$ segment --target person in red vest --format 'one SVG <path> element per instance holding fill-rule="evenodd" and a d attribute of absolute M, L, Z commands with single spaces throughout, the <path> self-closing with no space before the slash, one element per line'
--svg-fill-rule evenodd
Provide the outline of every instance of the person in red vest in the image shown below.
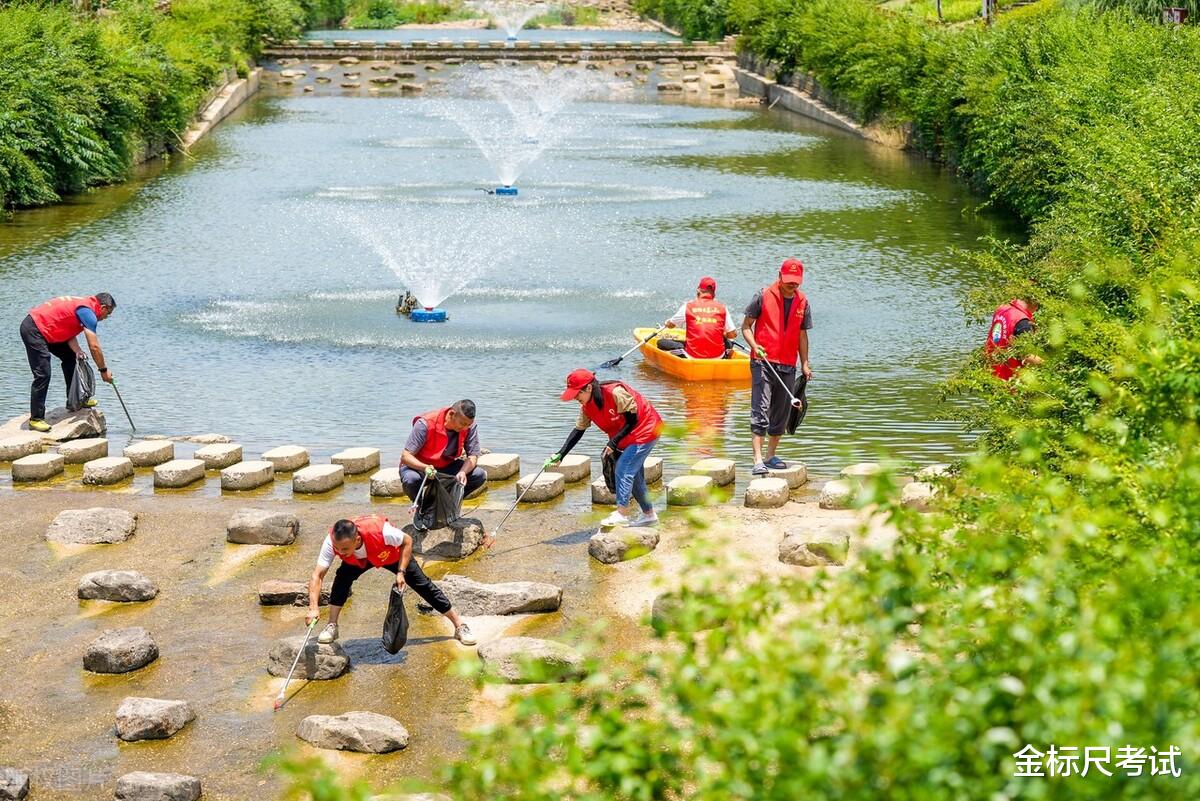
<path fill-rule="evenodd" d="M 325 539 L 309 583 L 309 606 L 305 623 L 310 626 L 319 616 L 319 602 L 322 583 L 336 556 L 341 560 L 330 593 L 329 621 L 317 638 L 319 643 L 331 643 L 339 637 L 338 623 L 342 609 L 350 594 L 353 583 L 367 571 L 379 567 L 396 574 L 395 584 L 402 591 L 408 585 L 428 604 L 453 624 L 455 638 L 464 645 L 474 645 L 476 641 L 469 628 L 461 619 L 442 590 L 427 576 L 412 557 L 413 541 L 411 536 L 391 525 L 387 518 L 381 515 L 365 515 L 354 518 L 337 520 Z"/>
<path fill-rule="evenodd" d="M 737 331 L 724 304 L 715 300 L 716 282 L 712 277 L 705 277 L 700 280 L 695 299 L 683 304 L 675 314 L 664 323 L 665 328 L 685 327 L 685 338 L 683 342 L 669 338 L 660 338 L 657 342 L 659 349 L 674 352 L 676 356 L 707 359 L 728 358 L 732 340 L 736 339 Z"/>
<path fill-rule="evenodd" d="M 998 307 L 993 316 L 984 349 L 992 364 L 993 375 L 1005 381 L 1011 380 L 1021 365 L 1038 365 L 1043 362 L 1038 356 L 1030 354 L 1020 359 L 1016 357 L 1003 358 L 1001 352 L 1008 348 L 1015 337 L 1034 330 L 1033 314 L 1039 309 L 1037 302 L 1027 299 L 1015 299 Z"/>
<path fill-rule="evenodd" d="M 544 468 L 557 463 L 577 444 L 591 424 L 595 424 L 610 438 L 602 455 L 618 454 L 615 469 L 616 510 L 601 522 L 601 526 L 652 526 L 658 524 L 658 517 L 648 495 L 644 472 L 644 463 L 657 441 L 662 428 L 661 417 L 647 399 L 625 383 L 619 381 L 599 382 L 593 372 L 585 369 L 576 369 L 568 375 L 565 390 L 560 396 L 563 401 L 576 400 L 581 408 L 576 424 L 559 450 L 545 463 Z M 641 509 L 635 517 L 623 512 L 631 503 L 634 498 Z"/>
<path fill-rule="evenodd" d="M 92 296 L 65 296 L 54 298 L 31 309 L 20 326 L 20 335 L 26 349 L 27 357 L 33 376 L 30 400 L 29 428 L 41 432 L 50 431 L 50 426 L 45 420 L 46 397 L 49 388 L 52 355 L 61 360 L 61 367 L 68 391 L 74 376 L 77 361 L 86 358 L 76 339 L 80 333 L 84 333 L 92 356 L 102 379 L 111 383 L 113 376 L 107 365 L 96 331 L 98 322 L 106 319 L 117 306 L 111 294 L 102 292 Z M 87 400 L 86 406 L 96 406 L 95 398 Z"/>
<path fill-rule="evenodd" d="M 788 393 L 779 381 L 794 387 L 797 358 L 805 378 L 811 378 L 812 372 L 809 360 L 809 331 L 812 326 L 811 309 L 805 295 L 799 288 L 803 279 L 803 264 L 798 260 L 790 257 L 781 264 L 778 281 L 756 294 L 745 310 L 742 333 L 751 350 L 751 428 L 754 459 L 753 475 L 766 475 L 770 469 L 784 469 L 787 463 L 775 455 L 780 438 L 786 429 L 791 408 Z M 771 363 L 778 378 L 763 363 L 764 359 Z M 763 454 L 764 435 L 767 439 L 766 459 Z"/>
<path fill-rule="evenodd" d="M 486 482 L 486 473 L 476 465 L 481 451 L 475 418 L 477 410 L 474 401 L 462 400 L 450 406 L 419 415 L 413 419 L 413 426 L 402 453 L 400 470 L 402 485 L 409 498 L 415 501 L 424 476 L 434 477 L 438 473 L 454 476 L 464 487 L 464 495 L 469 495 Z"/>

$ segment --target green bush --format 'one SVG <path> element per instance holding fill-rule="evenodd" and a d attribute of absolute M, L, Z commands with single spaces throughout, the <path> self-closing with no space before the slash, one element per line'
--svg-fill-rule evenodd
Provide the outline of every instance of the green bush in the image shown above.
<path fill-rule="evenodd" d="M 734 31 L 729 27 L 729 12 L 730 0 L 634 0 L 633 7 L 639 13 L 659 20 L 682 33 L 687 39 L 702 40 L 716 40 Z"/>
<path fill-rule="evenodd" d="M 349 21 L 347 27 L 354 29 L 374 29 L 391 28 L 405 24 L 434 24 L 449 20 L 468 19 L 478 16 L 475 12 L 460 3 L 412 2 L 405 0 L 351 0 L 348 7 Z"/>

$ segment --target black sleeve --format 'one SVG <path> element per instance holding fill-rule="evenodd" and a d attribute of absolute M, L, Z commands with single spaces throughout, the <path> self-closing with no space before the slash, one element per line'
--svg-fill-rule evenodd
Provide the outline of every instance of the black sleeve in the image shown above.
<path fill-rule="evenodd" d="M 1013 336 L 1021 335 L 1032 332 L 1034 327 L 1032 321 L 1028 319 L 1019 320 L 1014 327 Z"/>
<path fill-rule="evenodd" d="M 636 412 L 624 412 L 625 424 L 610 440 L 608 444 L 615 452 L 621 450 L 618 444 L 622 440 L 635 428 L 638 423 L 639 418 Z"/>
<path fill-rule="evenodd" d="M 562 445 L 557 453 L 561 457 L 565 457 L 581 439 L 585 432 L 583 429 L 573 428 Z"/>

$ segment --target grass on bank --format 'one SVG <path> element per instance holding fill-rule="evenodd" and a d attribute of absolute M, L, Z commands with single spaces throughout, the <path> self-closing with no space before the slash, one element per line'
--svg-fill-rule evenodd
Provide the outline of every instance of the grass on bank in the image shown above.
<path fill-rule="evenodd" d="M 478 18 L 482 14 L 462 3 L 410 2 L 406 0 L 350 0 L 346 9 L 346 29 L 384 29 L 409 24 L 435 24 L 450 21 Z"/>
<path fill-rule="evenodd" d="M 525 27 L 531 29 L 536 29 L 548 27 L 579 27 L 584 28 L 600 26 L 602 17 L 599 9 L 591 6 L 559 6 L 544 14 L 534 18 L 527 23 Z"/>

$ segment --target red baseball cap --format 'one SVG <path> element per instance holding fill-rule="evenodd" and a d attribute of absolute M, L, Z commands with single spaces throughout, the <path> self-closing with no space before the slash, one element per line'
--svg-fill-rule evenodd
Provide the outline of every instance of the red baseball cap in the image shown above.
<path fill-rule="evenodd" d="M 595 380 L 595 373 L 583 368 L 572 371 L 567 377 L 565 390 L 561 396 L 561 400 L 566 401 L 574 399 L 581 391 Z"/>
<path fill-rule="evenodd" d="M 715 279 L 706 276 L 701 279 L 698 286 L 698 291 L 707 293 L 711 295 L 715 295 L 716 287 L 716 283 Z"/>
<path fill-rule="evenodd" d="M 781 264 L 780 273 L 781 278 L 794 277 L 796 283 L 802 283 L 804 269 L 803 265 L 798 259 L 788 258 Z"/>

